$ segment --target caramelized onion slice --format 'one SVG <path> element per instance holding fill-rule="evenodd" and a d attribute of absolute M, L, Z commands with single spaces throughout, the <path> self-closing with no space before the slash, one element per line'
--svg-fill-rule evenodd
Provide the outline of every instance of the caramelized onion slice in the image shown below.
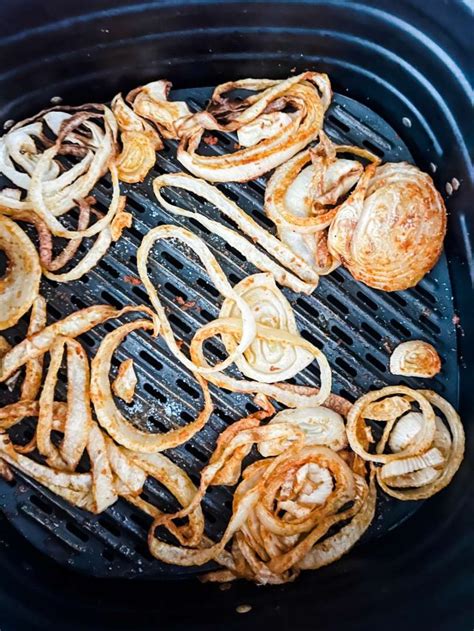
<path fill-rule="evenodd" d="M 435 348 L 429 343 L 419 340 L 411 340 L 400 344 L 395 349 L 390 358 L 390 372 L 393 374 L 407 376 L 427 378 L 432 378 L 441 371 L 441 360 Z"/>

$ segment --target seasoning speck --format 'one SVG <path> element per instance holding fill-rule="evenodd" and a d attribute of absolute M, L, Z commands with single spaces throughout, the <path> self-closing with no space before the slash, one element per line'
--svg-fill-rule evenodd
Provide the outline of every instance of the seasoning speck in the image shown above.
<path fill-rule="evenodd" d="M 63 100 L 62 97 L 58 96 L 53 96 L 52 98 L 51 96 L 50 102 L 53 104 L 58 104 L 62 103 Z"/>
<path fill-rule="evenodd" d="M 437 169 L 437 165 L 431 162 L 430 164 L 430 168 L 433 173 L 436 173 Z"/>
<path fill-rule="evenodd" d="M 249 605 L 240 605 L 236 607 L 236 612 L 240 614 L 247 613 L 251 611 L 252 607 Z"/>
<path fill-rule="evenodd" d="M 412 123 L 410 119 L 407 117 L 403 117 L 402 120 L 403 125 L 409 128 L 413 127 L 412 126 Z"/>
<path fill-rule="evenodd" d="M 8 119 L 10 120 L 5 121 L 3 125 L 4 130 L 7 130 L 11 128 L 15 123 L 16 122 L 12 119 Z"/>
<path fill-rule="evenodd" d="M 459 189 L 460 185 L 460 183 L 458 179 L 456 178 L 452 178 L 451 183 L 454 190 L 455 191 L 457 191 Z"/>
<path fill-rule="evenodd" d="M 447 182 L 445 188 L 448 195 L 452 195 L 453 193 L 453 187 L 451 183 Z"/>

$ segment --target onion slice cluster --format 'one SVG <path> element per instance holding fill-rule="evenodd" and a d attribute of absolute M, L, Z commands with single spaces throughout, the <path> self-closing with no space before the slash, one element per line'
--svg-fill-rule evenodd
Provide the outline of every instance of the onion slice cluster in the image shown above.
<path fill-rule="evenodd" d="M 329 105 L 332 96 L 330 83 L 327 75 L 314 72 L 306 72 L 282 81 L 262 79 L 246 79 L 225 83 L 215 89 L 207 111 L 194 114 L 178 122 L 177 129 L 180 141 L 176 157 L 186 169 L 195 175 L 211 182 L 246 181 L 253 179 L 269 171 L 291 158 L 316 138 L 323 125 L 324 114 Z M 197 153 L 204 130 L 237 131 L 239 141 L 244 147 L 232 153 L 216 156 L 205 156 Z M 256 93 L 244 99 L 233 99 L 224 95 L 239 89 L 251 90 Z M 291 112 L 285 112 L 290 107 Z"/>
<path fill-rule="evenodd" d="M 282 421 L 259 426 L 263 416 L 273 413 L 268 409 L 241 420 L 222 433 L 208 465 L 203 469 L 198 492 L 187 507 L 172 515 L 162 515 L 155 519 L 149 534 L 149 547 L 154 556 L 164 562 L 182 565 L 202 565 L 213 560 L 225 568 L 204 576 L 204 580 L 221 581 L 243 578 L 262 584 L 279 584 L 294 580 L 302 569 L 314 569 L 332 562 L 347 552 L 369 526 L 374 516 L 376 495 L 373 475 L 368 482 L 364 474 L 356 473 L 343 457 L 324 445 L 306 444 L 304 432 L 296 426 Z M 156 528 L 161 525 L 170 530 L 175 526 L 174 520 L 188 516 L 199 505 L 209 486 L 217 484 L 235 484 L 242 475 L 242 480 L 235 490 L 232 516 L 220 541 L 213 543 L 204 538 L 181 546 L 169 544 L 156 536 Z M 242 460 L 252 446 L 272 443 L 286 441 L 292 445 L 276 456 L 254 462 L 241 472 Z M 323 539 L 329 530 L 342 522 L 346 523 L 338 531 Z M 230 543 L 230 551 L 225 547 Z"/>
<path fill-rule="evenodd" d="M 387 494 L 402 500 L 426 499 L 445 487 L 449 483 L 459 467 L 463 458 L 465 440 L 463 426 L 457 413 L 447 401 L 432 391 L 426 390 L 413 390 L 404 386 L 390 386 L 367 394 L 360 398 L 349 411 L 347 419 L 347 434 L 350 446 L 364 460 L 382 464 L 377 470 L 377 479 L 380 486 Z M 375 413 L 378 421 L 386 422 L 380 439 L 375 445 L 375 451 L 369 451 L 370 444 L 373 440 L 365 419 L 374 417 L 373 409 L 374 403 L 379 406 Z M 440 412 L 445 421 L 435 415 L 434 407 Z M 408 404 L 408 408 L 399 404 L 402 399 Z M 418 410 L 413 409 L 414 402 L 418 405 Z"/>
<path fill-rule="evenodd" d="M 340 207 L 336 216 L 329 229 L 328 240 L 329 251 L 340 259 L 354 277 L 371 287 L 387 291 L 400 291 L 416 285 L 427 272 L 432 269 L 441 254 L 446 228 L 446 209 L 441 196 L 435 188 L 431 177 L 414 166 L 405 162 L 368 166 L 352 194 Z"/>

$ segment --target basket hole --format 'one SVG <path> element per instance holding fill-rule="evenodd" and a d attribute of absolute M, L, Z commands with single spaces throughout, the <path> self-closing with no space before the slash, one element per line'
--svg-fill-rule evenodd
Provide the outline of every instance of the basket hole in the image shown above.
<path fill-rule="evenodd" d="M 307 313 L 317 319 L 319 317 L 319 313 L 316 308 L 312 305 L 308 303 L 304 300 L 304 299 L 300 298 L 297 300 L 297 304 L 303 308 Z"/>
<path fill-rule="evenodd" d="M 435 333 L 439 334 L 442 330 L 424 314 L 420 314 L 420 322 L 422 322 L 423 323 Z"/>
<path fill-rule="evenodd" d="M 427 300 L 433 304 L 436 304 L 436 297 L 431 294 L 431 293 L 421 286 L 417 285 L 414 289 L 414 291 Z"/>
<path fill-rule="evenodd" d="M 335 115 L 331 114 L 326 117 L 330 120 L 333 125 L 342 131 L 346 133 L 350 131 L 350 127 L 346 124 L 338 119 Z"/>
<path fill-rule="evenodd" d="M 60 311 L 54 307 L 50 302 L 48 305 L 48 309 L 49 313 L 53 316 L 53 318 L 57 320 L 62 318 L 63 317 Z"/>
<path fill-rule="evenodd" d="M 71 301 L 73 304 L 75 306 L 80 309 L 86 308 L 87 307 L 86 303 L 82 301 L 82 299 L 77 296 L 73 294 L 72 296 L 71 294 Z"/>
<path fill-rule="evenodd" d="M 252 414 L 258 411 L 259 409 L 256 405 L 250 402 L 249 402 L 245 404 L 246 411 L 250 414 Z"/>
<path fill-rule="evenodd" d="M 394 292 L 390 294 L 394 301 L 398 303 L 399 305 L 404 307 L 407 306 L 407 301 L 399 294 L 395 292 Z"/>
<path fill-rule="evenodd" d="M 367 360 L 375 367 L 381 372 L 386 372 L 386 366 L 370 353 L 367 353 L 366 356 Z"/>
<path fill-rule="evenodd" d="M 116 279 L 119 277 L 119 273 L 114 267 L 110 265 L 103 259 L 102 258 L 99 262 L 99 266 L 108 273 L 114 278 Z"/>
<path fill-rule="evenodd" d="M 148 420 L 153 426 L 156 429 L 163 433 L 167 432 L 168 429 L 162 421 L 158 418 L 152 415 L 150 415 L 149 417 L 148 415 Z"/>
<path fill-rule="evenodd" d="M 359 292 L 358 290 L 357 295 L 361 301 L 371 309 L 371 310 L 376 311 L 378 310 L 378 305 L 370 298 L 367 295 L 360 291 Z"/>
<path fill-rule="evenodd" d="M 148 300 L 148 295 L 146 291 L 141 287 L 137 286 L 133 286 L 132 291 L 139 299 L 145 302 Z"/>
<path fill-rule="evenodd" d="M 321 350 L 323 349 L 324 345 L 320 340 L 315 337 L 315 336 L 305 329 L 304 328 L 301 332 L 302 337 L 308 341 Z"/>
<path fill-rule="evenodd" d="M 381 341 L 382 337 L 372 326 L 365 322 L 362 322 L 360 327 L 374 339 L 377 341 Z"/>
<path fill-rule="evenodd" d="M 336 357 L 335 362 L 339 367 L 343 369 L 346 373 L 354 377 L 357 375 L 357 370 L 349 364 L 342 358 L 340 357 Z"/>
<path fill-rule="evenodd" d="M 134 523 L 147 530 L 149 526 L 150 522 L 150 518 L 143 512 L 139 512 L 135 513 L 135 512 L 130 515 L 130 518 Z"/>
<path fill-rule="evenodd" d="M 197 283 L 200 287 L 204 289 L 210 294 L 215 297 L 218 297 L 220 294 L 218 290 L 213 286 L 205 280 L 202 278 L 197 278 Z"/>
<path fill-rule="evenodd" d="M 194 421 L 195 420 L 194 418 L 191 414 L 184 410 L 183 409 L 180 413 L 181 418 L 186 422 L 189 423 Z"/>
<path fill-rule="evenodd" d="M 207 235 L 210 235 L 211 233 L 210 231 L 197 220 L 193 218 L 188 218 L 188 221 L 197 229 Z"/>
<path fill-rule="evenodd" d="M 229 279 L 230 279 L 232 283 L 236 284 L 240 282 L 241 278 L 234 273 L 230 273 L 229 275 Z"/>
<path fill-rule="evenodd" d="M 138 230 L 135 221 L 128 229 L 127 227 L 127 232 L 133 236 L 136 240 L 141 241 L 143 237 L 143 233 L 139 230 Z"/>
<path fill-rule="evenodd" d="M 95 345 L 95 341 L 90 334 L 86 333 L 84 333 L 81 335 L 81 339 L 91 348 L 93 348 Z"/>
<path fill-rule="evenodd" d="M 167 397 L 161 392 L 155 388 L 152 384 L 151 384 L 147 382 L 143 385 L 144 390 L 149 394 L 157 399 L 161 402 L 164 403 L 167 401 Z"/>
<path fill-rule="evenodd" d="M 102 290 L 101 295 L 103 299 L 116 308 L 119 309 L 123 307 L 123 305 L 119 300 L 106 290 Z"/>
<path fill-rule="evenodd" d="M 349 313 L 349 309 L 343 304 L 334 296 L 331 294 L 327 294 L 327 299 L 337 310 L 346 315 Z"/>
<path fill-rule="evenodd" d="M 120 528 L 107 516 L 103 515 L 98 518 L 99 524 L 104 528 L 112 535 L 117 538 L 120 538 L 121 534 Z"/>
<path fill-rule="evenodd" d="M 183 264 L 171 254 L 167 251 L 165 249 L 162 253 L 162 257 L 167 261 L 174 267 L 179 270 L 183 269 Z"/>
<path fill-rule="evenodd" d="M 73 522 L 66 522 L 66 529 L 78 539 L 85 543 L 89 540 L 89 538 L 88 534 L 79 529 Z"/>
<path fill-rule="evenodd" d="M 225 246 L 227 250 L 239 260 L 242 262 L 246 262 L 246 258 L 236 249 L 227 243 L 226 244 Z"/>
<path fill-rule="evenodd" d="M 201 309 L 200 312 L 201 315 L 208 323 L 216 318 L 209 312 L 205 309 Z"/>
<path fill-rule="evenodd" d="M 150 354 L 146 351 L 142 349 L 139 353 L 140 357 L 145 360 L 148 364 L 154 367 L 155 369 L 160 370 L 163 368 L 163 364 L 155 357 Z"/>
<path fill-rule="evenodd" d="M 192 445 L 186 442 L 185 446 L 185 450 L 192 455 L 202 462 L 207 462 L 208 458 L 208 457 L 197 448 Z"/>
<path fill-rule="evenodd" d="M 345 389 L 341 387 L 339 390 L 339 395 L 350 401 L 352 400 L 352 395 Z"/>
<path fill-rule="evenodd" d="M 31 495 L 30 498 L 30 502 L 39 509 L 46 514 L 51 515 L 53 512 L 53 508 L 46 502 L 41 498 L 36 495 Z"/>
<path fill-rule="evenodd" d="M 200 395 L 199 392 L 188 383 L 179 377 L 176 381 L 176 383 L 181 389 L 182 390 L 189 394 L 192 398 L 197 399 L 199 399 Z"/>
<path fill-rule="evenodd" d="M 253 209 L 252 213 L 254 217 L 264 224 L 266 228 L 274 228 L 274 223 L 262 212 L 258 209 Z"/>
<path fill-rule="evenodd" d="M 346 344 L 351 345 L 353 344 L 353 341 L 351 337 L 338 327 L 338 326 L 334 325 L 331 329 L 334 334 L 338 336 L 341 340 L 345 342 Z"/>
<path fill-rule="evenodd" d="M 331 274 L 332 278 L 336 280 L 337 282 L 342 284 L 344 282 L 344 278 L 342 274 L 337 270 L 334 270 Z"/>
<path fill-rule="evenodd" d="M 169 321 L 174 324 L 178 327 L 185 333 L 190 333 L 192 329 L 184 322 L 181 319 L 177 314 L 173 313 L 168 316 Z"/>
<path fill-rule="evenodd" d="M 367 148 L 370 151 L 379 157 L 383 158 L 384 154 L 384 151 L 379 147 L 370 141 L 366 139 L 365 138 L 362 142 L 363 146 Z"/>
<path fill-rule="evenodd" d="M 171 293 L 174 298 L 180 298 L 186 301 L 186 295 L 172 284 L 173 283 L 167 282 L 165 284 L 166 289 Z"/>
<path fill-rule="evenodd" d="M 410 332 L 405 326 L 395 319 L 391 319 L 390 323 L 391 322 L 392 326 L 404 336 L 406 337 L 410 337 Z"/>
<path fill-rule="evenodd" d="M 101 554 L 104 559 L 110 562 L 114 561 L 115 557 L 115 555 L 114 551 L 109 548 L 106 548 L 102 550 Z"/>

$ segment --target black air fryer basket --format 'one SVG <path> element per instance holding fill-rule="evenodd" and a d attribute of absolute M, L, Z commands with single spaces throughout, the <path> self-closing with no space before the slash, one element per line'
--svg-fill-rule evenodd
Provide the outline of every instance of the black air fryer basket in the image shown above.
<path fill-rule="evenodd" d="M 409 336 L 433 342 L 444 359 L 442 371 L 433 381 L 405 380 L 411 387 L 432 387 L 459 408 L 467 434 L 466 459 L 449 488 L 427 502 L 396 502 L 380 495 L 376 518 L 360 544 L 338 563 L 313 573 L 304 573 L 293 585 L 259 588 L 238 581 L 227 591 L 197 582 L 195 569 L 164 566 L 150 556 L 145 545 L 149 520 L 122 499 L 100 516 L 91 516 L 62 501 L 18 473 L 11 485 L 0 479 L 0 629 L 221 629 L 225 628 L 366 629 L 382 624 L 384 628 L 472 630 L 472 484 L 474 399 L 473 194 L 472 170 L 473 124 L 471 93 L 474 20 L 467 0 L 325 0 L 310 2 L 167 2 L 4 0 L 0 7 L 0 124 L 33 114 L 59 95 L 65 103 L 108 102 L 116 93 L 162 77 L 173 81 L 172 99 L 186 99 L 192 110 L 204 107 L 213 86 L 227 80 L 246 77 L 284 78 L 307 69 L 328 72 L 336 96 L 326 116 L 325 130 L 336 142 L 363 146 L 387 161 L 409 160 L 431 174 L 447 203 L 449 222 L 445 252 L 435 269 L 413 290 L 382 293 L 357 283 L 341 268 L 324 278 L 311 297 L 284 292 L 294 307 L 301 334 L 325 351 L 333 369 L 335 391 L 353 400 L 369 389 L 402 382 L 387 371 L 389 351 Z M 159 223 L 185 224 L 209 243 L 233 284 L 254 270 L 241 256 L 191 220 L 181 220 L 157 206 L 150 183 L 158 173 L 182 170 L 175 158 L 175 143 L 168 142 L 150 176 L 140 186 L 124 187 L 134 225 L 87 277 L 68 285 L 43 284 L 51 320 L 93 303 L 148 303 L 143 288 L 126 282 L 126 275 L 136 275 L 136 249 L 145 232 Z M 200 401 L 194 382 L 161 344 L 138 335 L 129 337 L 116 357 L 133 356 L 140 373 L 141 389 L 127 415 L 151 431 L 162 431 L 190 421 Z M 196 327 L 217 316 L 218 300 L 202 269 L 187 252 L 166 241 L 155 251 L 151 269 L 177 335 L 187 341 Z M 209 457 L 219 432 L 252 409 L 251 398 L 220 391 L 209 425 L 187 444 L 168 453 L 195 480 Z M 265 177 L 246 184 L 225 184 L 220 188 L 266 228 L 272 228 L 262 211 Z M 231 494 L 225 487 L 214 487 L 203 505 L 210 536 L 219 537 L 230 514 Z M 148 483 L 146 491 L 151 500 L 165 506 L 170 500 L 160 485 Z M 218 143 L 205 149 L 210 152 L 224 152 L 236 141 L 232 135 L 218 134 Z M 103 180 L 94 192 L 100 208 L 110 197 L 110 183 Z M 80 338 L 92 353 L 105 330 L 100 328 Z M 172 193 L 181 206 L 197 207 L 191 196 Z M 200 309 L 179 310 L 175 299 L 195 301 Z M 318 383 L 310 366 L 299 378 L 302 384 Z M 25 328 L 21 324 L 12 332 L 12 341 L 20 340 Z M 253 608 L 245 615 L 235 612 L 242 603 Z M 8 390 L 1 387 L 0 405 L 8 401 Z M 21 430 L 26 441 L 30 430 L 27 424 Z M 200 210 L 216 217 L 211 206 Z"/>

